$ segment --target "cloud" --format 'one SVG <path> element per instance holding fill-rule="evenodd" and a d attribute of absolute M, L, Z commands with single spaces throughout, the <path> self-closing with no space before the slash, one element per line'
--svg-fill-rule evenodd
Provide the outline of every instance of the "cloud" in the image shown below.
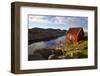
<path fill-rule="evenodd" d="M 48 23 L 51 22 L 46 19 L 44 19 L 44 16 L 29 16 L 29 21 L 33 22 L 44 23 Z"/>
<path fill-rule="evenodd" d="M 29 16 L 29 21 L 34 22 L 42 23 L 53 24 L 65 24 L 64 21 L 65 18 L 63 17 L 51 16 Z"/>
<path fill-rule="evenodd" d="M 59 29 L 63 29 L 66 28 L 64 29 L 68 28 L 67 29 L 71 27 L 83 27 L 83 29 L 87 30 L 88 22 L 88 17 L 84 17 L 72 16 L 29 16 L 29 28 L 31 26 L 32 28 L 32 26 L 35 27 L 36 26 L 40 27 L 41 27 L 45 28 L 44 27 L 48 28 L 52 28 L 57 29 L 55 28 Z M 36 25 L 34 26 L 33 26 L 34 25 Z"/>

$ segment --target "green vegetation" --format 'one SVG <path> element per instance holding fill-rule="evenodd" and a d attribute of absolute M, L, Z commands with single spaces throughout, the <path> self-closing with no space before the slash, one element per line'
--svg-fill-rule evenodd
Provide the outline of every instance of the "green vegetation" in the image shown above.
<path fill-rule="evenodd" d="M 88 56 L 88 41 L 86 40 L 82 40 L 82 41 L 75 43 L 66 44 L 66 42 L 60 43 L 57 45 L 50 47 L 51 48 L 57 50 L 55 51 L 60 50 L 64 53 L 57 58 L 64 59 L 77 58 L 87 58 Z"/>

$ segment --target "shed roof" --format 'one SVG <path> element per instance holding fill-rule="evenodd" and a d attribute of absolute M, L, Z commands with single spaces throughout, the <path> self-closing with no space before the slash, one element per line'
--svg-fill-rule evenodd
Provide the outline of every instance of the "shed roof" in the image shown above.
<path fill-rule="evenodd" d="M 78 35 L 81 30 L 84 30 L 80 27 L 72 27 L 74 28 L 70 28 L 67 32 L 67 34 L 76 35 Z"/>

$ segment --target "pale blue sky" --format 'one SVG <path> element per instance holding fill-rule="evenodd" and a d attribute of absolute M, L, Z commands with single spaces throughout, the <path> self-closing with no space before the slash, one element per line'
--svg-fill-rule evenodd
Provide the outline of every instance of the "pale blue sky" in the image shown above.
<path fill-rule="evenodd" d="M 46 28 L 44 29 L 51 28 L 56 29 L 67 30 L 71 27 L 83 27 L 84 31 L 87 31 L 88 29 L 88 17 L 84 17 L 74 16 L 40 16 L 36 15 L 38 16 L 34 15 L 30 15 L 28 18 L 29 24 L 28 23 L 29 29 L 37 27 L 40 28 Z"/>

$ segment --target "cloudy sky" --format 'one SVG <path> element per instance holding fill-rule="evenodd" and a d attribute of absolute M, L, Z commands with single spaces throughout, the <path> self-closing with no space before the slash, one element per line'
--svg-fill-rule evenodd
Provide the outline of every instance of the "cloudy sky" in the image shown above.
<path fill-rule="evenodd" d="M 83 27 L 84 31 L 87 31 L 88 27 L 88 17 L 84 17 L 74 16 L 41 16 L 31 15 L 28 17 L 28 21 L 29 25 L 28 23 L 29 29 L 37 27 L 40 28 L 47 28 L 45 29 L 49 28 L 58 29 L 64 30 L 62 29 L 67 30 L 71 27 Z"/>

